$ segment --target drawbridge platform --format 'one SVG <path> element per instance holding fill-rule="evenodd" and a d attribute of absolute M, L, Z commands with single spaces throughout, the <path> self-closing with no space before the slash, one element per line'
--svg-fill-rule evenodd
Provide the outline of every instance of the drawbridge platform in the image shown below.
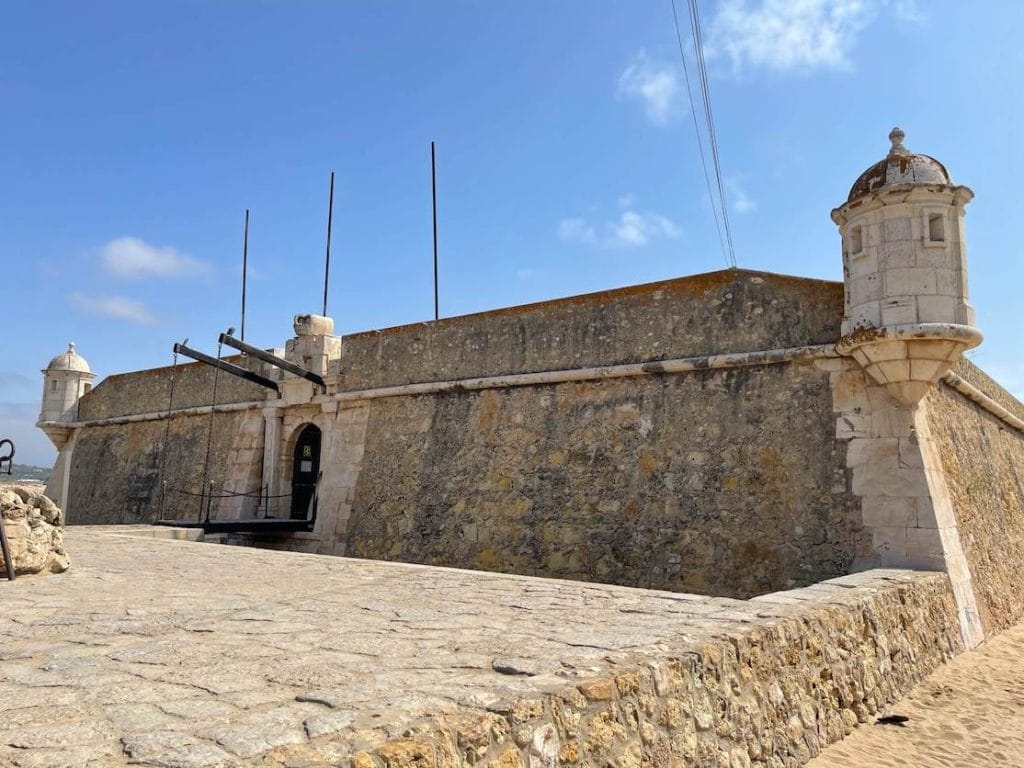
<path fill-rule="evenodd" d="M 265 534 L 297 532 L 308 532 L 313 530 L 314 521 L 305 519 L 273 518 L 252 519 L 212 520 L 205 521 L 161 520 L 155 521 L 154 525 L 190 529 L 198 529 L 208 534 L 223 533 L 242 533 Z"/>

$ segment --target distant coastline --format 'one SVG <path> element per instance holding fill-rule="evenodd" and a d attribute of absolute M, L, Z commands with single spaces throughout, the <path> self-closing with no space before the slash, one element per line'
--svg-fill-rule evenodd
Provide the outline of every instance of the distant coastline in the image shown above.
<path fill-rule="evenodd" d="M 0 483 L 5 484 L 32 482 L 45 484 L 49 479 L 52 470 L 48 467 L 44 467 L 15 463 L 12 468 L 12 474 L 8 475 L 4 474 L 0 476 Z"/>

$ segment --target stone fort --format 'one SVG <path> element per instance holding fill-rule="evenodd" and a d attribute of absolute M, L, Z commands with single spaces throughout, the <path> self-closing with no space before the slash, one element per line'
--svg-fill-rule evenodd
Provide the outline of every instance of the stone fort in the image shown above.
<path fill-rule="evenodd" d="M 259 381 L 198 362 L 108 376 L 99 383 L 73 345 L 46 367 L 40 425 L 60 451 L 48 490 L 73 524 L 131 524 L 167 521 L 202 528 L 208 537 L 271 548 L 605 583 L 741 599 L 801 587 L 872 568 L 913 568 L 947 573 L 961 641 L 967 648 L 1024 617 L 1016 572 L 1024 561 L 1024 406 L 961 354 L 982 342 L 969 301 L 964 217 L 973 191 L 954 182 L 940 161 L 909 151 L 895 128 L 888 154 L 857 178 L 846 200 L 833 210 L 842 283 L 734 269 L 423 323 L 337 337 L 328 317 L 297 315 L 293 337 L 272 354 L 313 375 L 303 377 L 250 354 L 224 358 Z"/>

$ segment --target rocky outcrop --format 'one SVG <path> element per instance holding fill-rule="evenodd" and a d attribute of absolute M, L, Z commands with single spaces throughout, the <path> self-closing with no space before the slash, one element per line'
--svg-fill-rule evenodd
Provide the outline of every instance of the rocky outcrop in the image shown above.
<path fill-rule="evenodd" d="M 66 570 L 71 565 L 63 543 L 63 512 L 40 491 L 24 486 L 0 486 L 0 513 L 9 543 L 16 575 L 58 573 Z M 0 574 L 6 575 L 8 566 L 0 555 Z"/>

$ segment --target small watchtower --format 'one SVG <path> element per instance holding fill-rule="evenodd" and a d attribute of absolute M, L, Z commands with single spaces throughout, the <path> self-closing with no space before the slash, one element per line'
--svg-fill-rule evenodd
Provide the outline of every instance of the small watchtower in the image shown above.
<path fill-rule="evenodd" d="M 964 230 L 965 205 L 974 197 L 969 187 L 954 185 L 944 165 L 930 156 L 912 153 L 902 144 L 906 134 L 897 126 L 889 134 L 891 146 L 887 156 L 863 172 L 851 188 L 847 201 L 830 213 L 841 234 L 845 292 L 844 314 L 839 352 L 854 357 L 877 383 L 883 384 L 892 396 L 906 405 L 915 405 L 948 370 L 963 351 L 980 343 L 982 336 L 975 326 L 974 310 L 969 303 Z"/>
<path fill-rule="evenodd" d="M 60 425 L 77 419 L 77 404 L 79 399 L 92 388 L 92 383 L 96 376 L 91 370 L 86 360 L 77 353 L 74 342 L 70 342 L 66 351 L 54 357 L 42 372 L 44 380 L 43 396 L 38 425 L 47 434 L 58 450 L 62 449 L 68 437 L 68 429 Z"/>

